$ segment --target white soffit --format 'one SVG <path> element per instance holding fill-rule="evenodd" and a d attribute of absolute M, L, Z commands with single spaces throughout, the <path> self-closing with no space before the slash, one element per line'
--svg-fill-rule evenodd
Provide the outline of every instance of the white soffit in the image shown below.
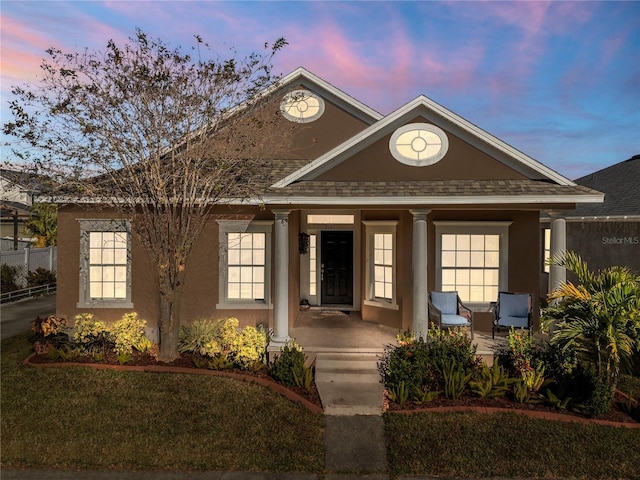
<path fill-rule="evenodd" d="M 430 121 L 466 141 L 475 147 L 528 177 L 532 179 L 532 173 L 536 173 L 544 179 L 548 179 L 561 185 L 575 186 L 575 183 L 563 176 L 514 148 L 423 95 L 422 95 L 398 109 L 374 124 L 297 171 L 272 185 L 273 188 L 282 188 L 300 180 L 311 180 L 330 169 L 344 160 L 374 143 L 391 131 L 418 116 L 423 116 Z"/>

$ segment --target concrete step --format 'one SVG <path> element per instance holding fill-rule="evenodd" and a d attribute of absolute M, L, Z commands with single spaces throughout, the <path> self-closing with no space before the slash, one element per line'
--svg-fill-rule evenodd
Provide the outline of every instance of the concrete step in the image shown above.
<path fill-rule="evenodd" d="M 380 415 L 382 411 L 384 389 L 380 382 L 380 378 L 377 370 L 378 354 L 359 352 L 326 352 L 317 354 L 315 378 L 317 388 L 324 408 L 325 414 L 330 415 Z"/>
<path fill-rule="evenodd" d="M 333 383 L 352 383 L 365 384 L 378 383 L 380 378 L 379 374 L 376 372 L 372 372 L 369 370 L 358 371 L 354 370 L 334 370 L 330 371 L 318 370 L 316 368 L 316 383 L 320 382 Z"/>
<path fill-rule="evenodd" d="M 379 375 L 377 369 L 377 356 L 369 354 L 318 354 L 316 358 L 316 382 L 338 383 L 375 384 L 379 382 Z"/>
<path fill-rule="evenodd" d="M 377 370 L 377 363 L 379 359 L 376 355 L 364 354 L 318 354 L 316 358 L 316 368 L 327 370 L 337 369 L 338 370 Z"/>
<path fill-rule="evenodd" d="M 326 415 L 382 415 L 384 389 L 381 384 L 368 383 L 366 384 L 342 383 L 318 382 L 316 384 L 323 406 Z"/>

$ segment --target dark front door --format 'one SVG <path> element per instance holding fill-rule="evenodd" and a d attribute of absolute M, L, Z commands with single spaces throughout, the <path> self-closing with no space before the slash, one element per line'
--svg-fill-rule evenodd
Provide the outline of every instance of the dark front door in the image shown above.
<path fill-rule="evenodd" d="M 341 304 L 351 305 L 353 301 L 353 231 L 322 231 L 321 236 L 321 304 Z"/>

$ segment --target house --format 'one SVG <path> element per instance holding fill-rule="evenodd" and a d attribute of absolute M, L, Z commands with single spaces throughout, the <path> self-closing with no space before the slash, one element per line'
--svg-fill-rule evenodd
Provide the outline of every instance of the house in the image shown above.
<path fill-rule="evenodd" d="M 37 187 L 29 176 L 21 172 L 7 169 L 0 169 L 0 228 L 1 250 L 18 250 L 31 245 L 32 239 L 23 235 L 26 224 L 30 218 L 30 211 L 34 196 L 38 191 Z"/>
<path fill-rule="evenodd" d="M 625 266 L 640 273 L 640 190 L 638 186 L 640 179 L 640 154 L 575 180 L 576 184 L 597 190 L 605 194 L 604 203 L 594 204 L 581 204 L 565 215 L 566 223 L 566 249 L 579 253 L 592 270 L 599 270 L 614 266 Z M 542 217 L 541 221 L 547 254 L 549 247 L 549 218 Z"/>
<path fill-rule="evenodd" d="M 279 89 L 271 94 L 282 97 L 281 113 L 297 126 L 293 137 L 298 146 L 289 158 L 272 160 L 261 176 L 263 194 L 252 201 L 236 201 L 233 211 L 221 206 L 211 217 L 188 262 L 182 309 L 183 322 L 203 317 L 236 316 L 243 325 L 265 324 L 273 329 L 273 345 L 282 345 L 298 316 L 301 302 L 316 308 L 355 312 L 365 321 L 424 333 L 427 327 L 427 294 L 433 290 L 456 290 L 477 315 L 477 328 L 490 330 L 489 302 L 495 301 L 499 290 L 537 292 L 540 280 L 541 246 L 539 220 L 541 212 L 552 212 L 553 249 L 565 249 L 565 214 L 580 204 L 602 202 L 603 194 L 571 181 L 422 95 L 384 116 L 301 67 L 282 79 Z M 107 322 L 121 317 L 124 312 L 134 310 L 152 326 L 159 315 L 157 284 L 143 249 L 129 234 L 128 220 L 115 212 L 70 205 L 60 207 L 58 214 L 58 313 L 69 317 L 88 311 Z M 563 270 L 551 272 L 561 282 Z"/>

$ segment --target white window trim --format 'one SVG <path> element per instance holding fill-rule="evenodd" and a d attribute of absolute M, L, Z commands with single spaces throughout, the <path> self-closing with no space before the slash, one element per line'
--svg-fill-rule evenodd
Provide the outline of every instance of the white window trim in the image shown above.
<path fill-rule="evenodd" d="M 441 262 L 442 238 L 442 234 L 499 234 L 500 248 L 499 260 L 500 262 L 498 291 L 508 291 L 508 278 L 509 270 L 508 266 L 509 254 L 509 227 L 514 222 L 510 221 L 432 221 L 435 227 L 436 239 L 436 253 L 435 257 L 436 279 L 436 291 L 442 290 L 442 267 Z M 469 307 L 477 309 L 488 308 L 490 304 L 489 302 L 465 302 Z"/>
<path fill-rule="evenodd" d="M 130 221 L 125 219 L 78 219 L 80 226 L 80 257 L 79 300 L 76 306 L 78 308 L 121 308 L 130 309 L 134 308 L 131 296 L 131 234 Z M 95 299 L 90 297 L 89 276 L 89 237 L 91 232 L 127 232 L 127 274 L 126 297 L 123 299 Z"/>
<path fill-rule="evenodd" d="M 364 305 L 396 310 L 400 309 L 397 302 L 397 229 L 398 221 L 394 220 L 388 221 L 361 221 L 365 225 L 366 233 L 366 271 L 365 275 L 366 281 L 366 287 Z M 375 233 L 388 233 L 392 234 L 393 265 L 392 266 L 392 299 L 391 303 L 378 298 L 374 296 L 374 254 L 373 256 L 374 243 L 373 239 Z"/>
<path fill-rule="evenodd" d="M 410 166 L 420 167 L 433 165 L 441 160 L 445 156 L 448 151 L 449 145 L 448 138 L 445 132 L 440 128 L 434 125 L 425 123 L 411 123 L 398 128 L 392 135 L 389 141 L 389 149 L 391 154 L 397 161 Z M 406 156 L 399 151 L 397 143 L 400 137 L 407 132 L 416 131 L 427 131 L 436 135 L 441 140 L 441 146 L 438 152 L 422 159 L 417 159 Z"/>
<path fill-rule="evenodd" d="M 271 278 L 272 234 L 274 221 L 269 220 L 261 221 L 239 220 L 217 220 L 219 228 L 219 302 L 215 309 L 272 309 L 273 305 L 271 301 Z M 264 301 L 249 300 L 243 299 L 237 300 L 228 299 L 227 293 L 228 269 L 228 261 L 227 238 L 227 233 L 265 233 L 265 270 Z"/>

